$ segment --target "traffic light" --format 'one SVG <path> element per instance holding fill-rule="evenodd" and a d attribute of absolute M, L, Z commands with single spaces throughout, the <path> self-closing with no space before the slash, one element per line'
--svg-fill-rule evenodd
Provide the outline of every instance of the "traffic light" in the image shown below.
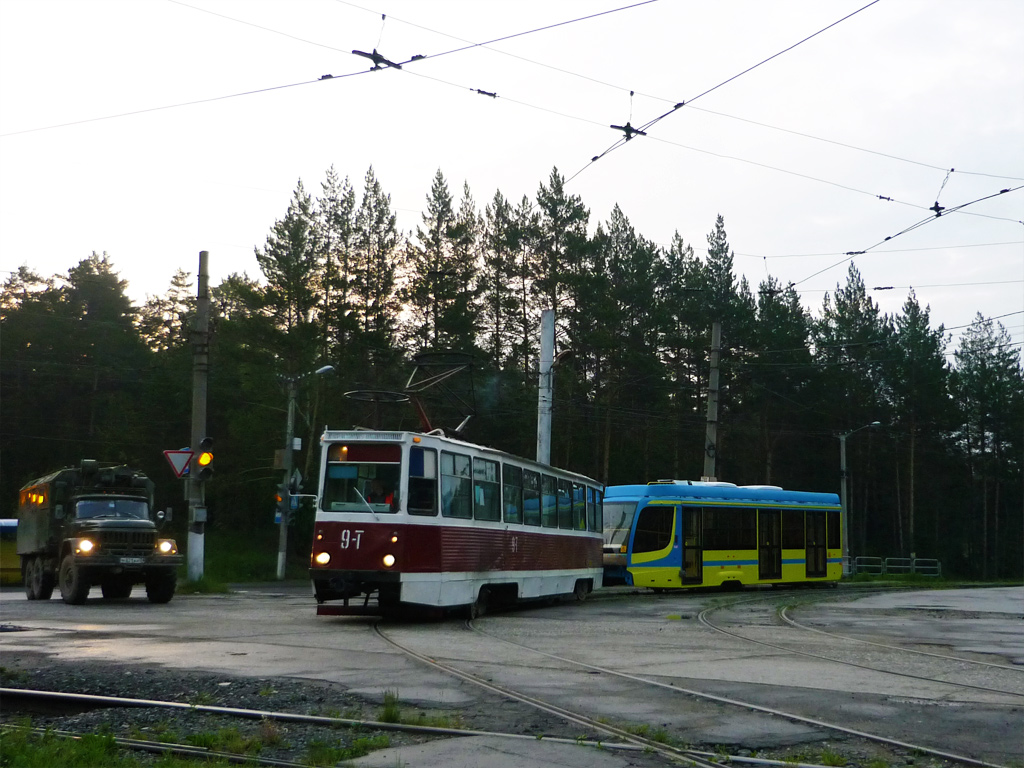
<path fill-rule="evenodd" d="M 195 458 L 196 465 L 199 467 L 197 477 L 201 481 L 209 480 L 213 474 L 213 467 L 212 467 L 214 456 L 212 452 L 213 439 L 210 437 L 204 437 L 200 443 L 199 450 Z"/>
<path fill-rule="evenodd" d="M 286 483 L 282 483 L 277 486 L 275 497 L 276 503 L 276 511 L 282 521 L 288 521 L 290 510 L 290 492 Z"/>

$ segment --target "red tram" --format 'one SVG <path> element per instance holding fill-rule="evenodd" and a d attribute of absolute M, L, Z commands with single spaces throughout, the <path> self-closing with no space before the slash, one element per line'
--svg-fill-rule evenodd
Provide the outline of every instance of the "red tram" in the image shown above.
<path fill-rule="evenodd" d="M 323 434 L 318 495 L 310 569 L 319 615 L 388 614 L 413 610 L 466 608 L 471 616 L 479 615 L 490 604 L 574 594 L 579 600 L 602 585 L 603 486 L 590 478 L 434 433 L 328 430 Z"/>

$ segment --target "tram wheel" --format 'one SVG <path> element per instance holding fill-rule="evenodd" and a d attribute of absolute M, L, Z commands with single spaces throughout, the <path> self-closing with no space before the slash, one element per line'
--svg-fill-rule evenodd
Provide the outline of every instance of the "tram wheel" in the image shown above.
<path fill-rule="evenodd" d="M 576 600 L 582 602 L 586 599 L 590 591 L 588 580 L 580 579 L 575 582 L 574 595 Z"/>
<path fill-rule="evenodd" d="M 476 619 L 485 615 L 487 611 L 490 596 L 490 592 L 489 588 L 485 586 L 480 588 L 477 598 L 468 607 L 468 615 L 470 620 Z"/>

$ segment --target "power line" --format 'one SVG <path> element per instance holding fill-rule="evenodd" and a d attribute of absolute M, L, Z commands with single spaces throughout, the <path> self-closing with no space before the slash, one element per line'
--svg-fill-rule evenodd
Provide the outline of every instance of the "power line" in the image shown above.
<path fill-rule="evenodd" d="M 701 98 L 793 49 L 867 9 L 880 1 L 873 0 L 868 4 L 797 42 L 718 84 L 704 91 L 691 99 L 677 103 L 671 109 L 640 126 L 640 131 L 646 131 L 662 120 L 687 104 Z M 602 153 L 592 158 L 590 162 L 584 166 L 564 183 L 569 183 L 591 165 L 630 140 L 632 136 L 628 136 L 618 140 Z"/>
<path fill-rule="evenodd" d="M 1008 193 L 1017 191 L 1024 188 L 1024 184 L 1017 187 L 1003 189 L 996 193 L 991 194 L 949 209 L 940 209 L 932 216 L 917 222 L 894 234 L 886 237 L 877 243 L 862 250 L 847 253 L 845 258 L 792 284 L 795 286 L 851 260 L 858 255 L 862 255 L 895 238 L 914 230 L 950 213 L 958 211 L 968 206 Z"/>

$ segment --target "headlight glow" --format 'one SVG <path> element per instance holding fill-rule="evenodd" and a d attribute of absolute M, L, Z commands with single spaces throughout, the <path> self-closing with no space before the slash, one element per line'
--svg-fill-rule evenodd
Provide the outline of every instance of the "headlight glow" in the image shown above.
<path fill-rule="evenodd" d="M 94 549 L 95 545 L 91 540 L 87 539 L 81 539 L 78 544 L 77 551 L 84 554 L 88 554 Z"/>
<path fill-rule="evenodd" d="M 330 554 L 326 552 L 319 552 L 314 559 L 317 564 L 322 565 L 326 565 L 330 562 L 331 558 Z"/>
<path fill-rule="evenodd" d="M 163 554 L 176 554 L 176 548 L 174 540 L 164 539 L 158 542 L 157 547 L 158 551 Z"/>
<path fill-rule="evenodd" d="M 393 535 L 391 538 L 391 542 L 393 543 L 397 543 L 398 539 L 398 537 L 397 535 Z"/>
<path fill-rule="evenodd" d="M 390 568 L 395 564 L 395 557 L 390 554 L 386 554 L 383 558 L 383 562 L 384 566 Z"/>

